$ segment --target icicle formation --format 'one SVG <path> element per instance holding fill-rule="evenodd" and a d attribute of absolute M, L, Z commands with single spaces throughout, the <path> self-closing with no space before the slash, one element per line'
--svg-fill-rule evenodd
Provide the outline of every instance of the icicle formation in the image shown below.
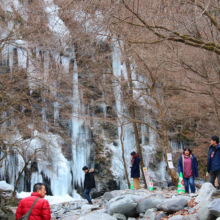
<path fill-rule="evenodd" d="M 90 162 L 89 157 L 90 159 L 90 155 L 91 145 L 88 141 L 90 137 L 89 129 L 84 125 L 83 116 L 86 114 L 85 109 L 82 98 L 80 95 L 78 77 L 77 66 L 76 59 L 74 59 L 73 85 L 73 103 L 72 124 L 72 148 L 73 158 L 72 162 L 73 180 L 74 185 L 82 186 L 82 184 L 84 180 L 84 172 L 82 172 L 82 167 L 86 165 L 87 166 L 89 166 Z"/>
<path fill-rule="evenodd" d="M 120 82 L 123 79 L 128 79 L 128 75 L 127 68 L 124 61 L 122 64 L 122 55 L 121 51 L 117 42 L 113 42 L 112 64 L 114 77 L 118 79 L 114 83 L 114 92 L 116 103 L 115 109 L 122 123 L 124 119 L 122 115 L 124 114 L 130 117 L 126 111 L 123 110 L 127 108 L 123 100 Z M 142 137 L 141 135 L 141 143 L 143 151 L 143 158 L 144 164 L 147 168 L 152 157 L 155 153 L 156 140 L 156 136 L 153 130 L 142 123 L 141 128 Z M 113 173 L 118 181 L 121 189 L 127 187 L 124 176 L 122 158 L 118 155 L 122 155 L 122 151 L 121 147 L 120 138 L 117 139 L 118 146 L 111 145 L 107 146 L 113 151 L 112 165 L 112 169 Z M 127 165 L 128 173 L 130 173 L 130 153 L 134 150 L 136 145 L 135 140 L 132 123 L 126 124 L 123 128 L 124 131 L 123 136 L 123 140 L 125 149 L 124 153 Z M 165 180 L 166 166 L 165 162 L 162 161 L 157 172 L 153 172 L 152 170 L 148 169 L 151 177 L 156 178 L 160 180 Z M 136 81 L 137 77 L 143 83 L 147 80 L 142 76 L 136 75 L 136 66 L 133 62 L 130 66 L 131 75 L 133 83 L 134 88 L 140 86 Z M 152 123 L 150 118 L 145 118 L 142 120 L 151 124 Z M 118 137 L 120 137 L 121 131 L 119 122 L 118 125 Z M 149 137 L 149 143 L 146 143 L 145 140 L 146 132 Z M 134 90 L 134 99 L 139 96 L 138 92 Z"/>
<path fill-rule="evenodd" d="M 45 134 L 39 133 L 33 130 L 32 139 L 23 140 L 17 129 L 17 135 L 9 139 L 15 142 L 19 139 L 22 144 L 18 146 L 26 149 L 26 154 L 33 152 L 36 148 L 41 148 L 43 139 L 50 145 L 46 148 L 50 151 L 48 153 L 51 158 L 50 164 L 41 159 L 37 160 L 37 164 L 36 171 L 31 174 L 31 181 L 30 183 L 32 191 L 34 183 L 44 181 L 45 177 L 49 179 L 52 193 L 56 195 L 64 196 L 72 193 L 71 180 L 72 182 L 71 172 L 72 166 L 62 153 L 62 140 L 58 135 L 54 135 L 48 132 Z M 9 67 L 9 72 L 13 72 L 14 57 L 17 54 L 16 60 L 18 65 L 18 68 L 27 72 L 29 83 L 29 87 L 33 90 L 37 88 L 38 82 L 42 80 L 46 85 L 49 75 L 49 70 L 50 62 L 49 53 L 53 52 L 49 51 L 40 54 L 40 49 L 36 47 L 36 59 L 43 58 L 44 61 L 43 66 L 44 72 L 42 77 L 36 70 L 35 63 L 35 60 L 27 59 L 30 53 L 28 43 L 22 40 L 17 40 L 12 44 L 6 44 L 1 52 L 1 62 L 3 66 Z M 10 184 L 14 186 L 17 178 L 24 166 L 24 160 L 15 150 L 14 153 L 7 156 L 0 169 L 0 180 L 7 180 Z M 56 36 L 62 36 L 61 40 L 63 48 L 66 48 L 65 41 L 68 36 L 68 31 L 63 22 L 58 16 L 58 7 L 53 4 L 53 1 L 44 1 L 47 5 L 46 10 L 48 12 L 49 20 L 49 26 Z M 62 63 L 64 73 L 69 73 L 69 68 L 70 60 L 76 56 L 69 54 L 68 58 L 64 56 L 61 57 L 59 53 L 55 51 L 53 53 L 53 57 L 58 66 Z M 43 106 L 41 111 L 42 115 L 42 120 L 46 131 L 48 131 L 47 126 L 47 107 Z M 59 118 L 59 103 L 55 101 L 53 102 L 54 108 L 54 124 Z M 24 172 L 20 179 L 20 183 L 18 189 L 20 191 L 28 189 L 26 183 Z M 13 28 L 13 23 L 9 22 L 7 31 L 0 34 L 2 38 L 7 37 L 8 32 Z M 77 123 L 74 128 L 75 138 L 77 140 L 78 131 L 81 131 Z M 16 9 L 21 8 L 20 2 L 13 0 L 12 3 Z M 57 94 L 54 85 L 51 85 L 52 94 L 56 97 Z M 12 11 L 10 4 L 3 5 L 5 10 Z M 76 162 L 77 166 L 82 159 L 82 158 L 77 157 Z M 7 112 L 3 112 L 1 116 L 3 118 L 7 116 Z M 7 122 L 1 125 L 7 129 Z M 75 80 L 77 82 L 78 75 L 74 74 Z M 77 182 L 77 175 L 74 174 L 75 182 Z M 45 101 L 43 97 L 42 102 L 44 106 Z M 79 97 L 79 95 L 75 93 L 75 97 Z M 1 158 L 4 152 L 0 152 Z M 83 159 L 84 163 L 86 163 L 86 159 Z M 17 53 L 13 53 L 16 49 Z M 89 149 L 86 153 L 89 154 Z M 82 176 L 78 177 L 82 179 Z M 80 134 L 83 135 L 82 131 Z"/>
<path fill-rule="evenodd" d="M 121 121 L 123 121 L 123 119 L 122 115 L 125 114 L 123 110 L 125 108 L 124 105 L 122 97 L 121 90 L 120 82 L 122 79 L 122 73 L 125 79 L 126 77 L 127 79 L 127 71 L 124 63 L 122 64 L 121 65 L 122 56 L 118 43 L 114 43 L 113 47 L 112 60 L 113 73 L 117 80 L 115 80 L 114 84 L 114 92 L 116 105 L 115 109 Z M 124 173 L 124 169 L 121 156 L 122 154 L 122 149 L 120 139 L 121 130 L 120 123 L 118 123 L 118 136 L 117 147 L 112 144 L 108 147 L 112 150 L 113 154 L 112 161 L 112 167 L 111 169 L 114 175 L 118 181 L 120 188 L 127 188 L 126 183 L 124 180 L 125 178 Z M 130 153 L 134 150 L 135 142 L 135 138 L 134 136 L 132 124 L 127 124 L 129 125 L 124 125 L 123 130 L 124 130 L 123 137 L 125 149 L 124 153 L 127 165 L 128 173 L 130 173 Z"/>

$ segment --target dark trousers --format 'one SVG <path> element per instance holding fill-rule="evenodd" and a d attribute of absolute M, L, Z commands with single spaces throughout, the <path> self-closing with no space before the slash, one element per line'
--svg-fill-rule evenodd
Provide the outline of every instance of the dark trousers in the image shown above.
<path fill-rule="evenodd" d="M 189 187 L 190 185 L 191 193 L 195 193 L 195 188 L 194 177 L 190 177 L 188 178 L 183 178 L 185 187 L 185 192 L 188 193 L 189 193 Z"/>
<path fill-rule="evenodd" d="M 212 183 L 214 187 L 215 187 L 214 183 L 216 178 L 217 177 L 219 185 L 220 188 L 220 171 L 214 171 L 210 170 L 210 183 Z"/>
<path fill-rule="evenodd" d="M 91 190 L 92 189 L 88 189 L 88 188 L 84 190 L 84 195 L 90 204 L 91 201 L 91 199 L 89 195 L 89 194 Z"/>

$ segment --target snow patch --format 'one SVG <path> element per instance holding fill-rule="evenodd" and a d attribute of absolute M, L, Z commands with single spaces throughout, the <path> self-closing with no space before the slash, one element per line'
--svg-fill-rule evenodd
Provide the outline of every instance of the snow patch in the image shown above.
<path fill-rule="evenodd" d="M 0 189 L 6 191 L 13 190 L 13 187 L 9 184 L 4 181 L 0 181 Z"/>
<path fill-rule="evenodd" d="M 78 193 L 77 196 L 73 198 L 74 197 L 72 197 L 67 194 L 63 197 L 59 196 L 47 196 L 47 195 L 43 198 L 46 199 L 49 203 L 50 205 L 59 204 L 59 203 L 68 202 L 72 201 L 81 200 L 82 198 Z M 31 196 L 31 192 L 24 192 L 22 191 L 21 193 L 17 193 L 17 198 L 21 199 L 25 198 L 29 196 Z M 4 182 L 3 180 L 2 182 Z"/>

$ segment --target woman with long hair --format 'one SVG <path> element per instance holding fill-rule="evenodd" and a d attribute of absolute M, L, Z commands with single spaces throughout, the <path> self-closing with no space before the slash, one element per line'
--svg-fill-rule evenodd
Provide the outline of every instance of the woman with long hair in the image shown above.
<path fill-rule="evenodd" d="M 194 178 L 197 177 L 198 177 L 198 165 L 196 157 L 192 154 L 192 152 L 190 148 L 185 148 L 182 155 L 180 157 L 178 163 L 178 169 L 179 175 L 181 171 L 183 175 L 183 177 L 185 188 L 185 192 L 188 193 L 189 193 L 189 187 L 190 185 L 191 193 L 195 193 L 195 187 Z"/>

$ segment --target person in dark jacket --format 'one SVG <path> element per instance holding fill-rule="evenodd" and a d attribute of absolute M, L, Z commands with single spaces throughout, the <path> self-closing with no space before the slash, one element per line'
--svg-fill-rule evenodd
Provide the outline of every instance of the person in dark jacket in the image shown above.
<path fill-rule="evenodd" d="M 212 136 L 211 139 L 210 144 L 211 144 L 209 148 L 208 154 L 207 167 L 207 172 L 209 173 L 210 177 L 210 183 L 212 183 L 214 187 L 215 186 L 214 183 L 217 176 L 218 182 L 219 187 L 220 185 L 220 152 L 219 137 L 217 136 Z"/>
<path fill-rule="evenodd" d="M 40 198 L 36 203 L 33 208 L 29 217 L 29 220 L 50 220 L 51 218 L 51 213 L 49 204 L 47 200 L 45 199 L 44 198 L 46 193 L 45 186 L 41 183 L 36 183 L 33 188 L 33 192 L 30 197 L 23 198 L 20 202 L 16 211 L 16 220 L 20 219 L 20 218 L 28 212 L 35 200 L 39 197 L 41 197 Z"/>
<path fill-rule="evenodd" d="M 140 184 L 140 179 L 139 181 L 140 173 L 140 159 L 138 155 L 134 150 L 133 152 L 131 152 L 132 159 L 131 160 L 131 178 L 133 178 L 134 187 L 136 190 L 141 189 Z"/>
<path fill-rule="evenodd" d="M 191 193 L 195 193 L 195 187 L 194 178 L 197 177 L 198 177 L 198 165 L 196 157 L 193 154 L 192 156 L 192 152 L 189 148 L 185 148 L 182 155 L 180 157 L 178 163 L 178 170 L 179 174 L 181 171 L 183 175 L 183 177 L 185 188 L 185 192 L 188 193 L 189 193 L 189 187 L 190 185 Z"/>
<path fill-rule="evenodd" d="M 95 188 L 95 183 L 94 174 L 93 176 L 94 169 L 90 169 L 89 171 L 87 166 L 85 166 L 81 169 L 83 170 L 85 174 L 84 185 L 84 195 L 88 201 L 90 203 L 88 204 L 93 204 L 89 195 L 90 192 L 92 188 Z"/>

